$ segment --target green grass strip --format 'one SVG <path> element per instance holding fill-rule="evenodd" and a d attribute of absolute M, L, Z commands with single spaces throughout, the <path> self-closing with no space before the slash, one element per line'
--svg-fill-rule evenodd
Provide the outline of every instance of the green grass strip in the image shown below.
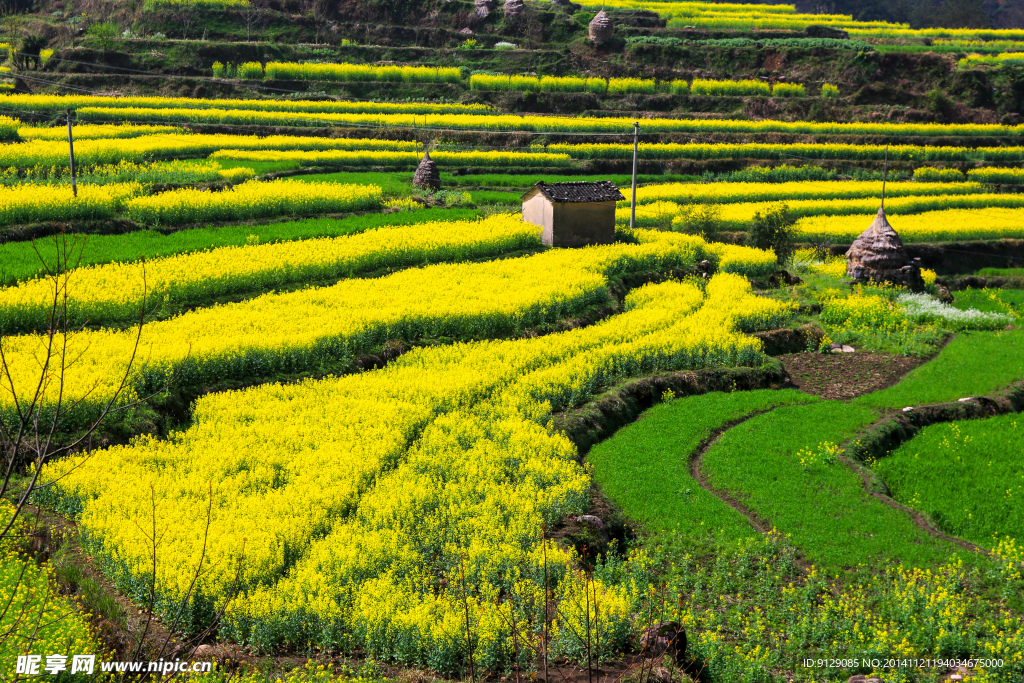
<path fill-rule="evenodd" d="M 1015 381 L 1024 379 L 1024 329 L 1013 329 L 1008 331 L 961 333 L 944 348 L 936 358 L 917 368 L 892 387 L 855 399 L 861 405 L 892 409 L 954 401 L 960 398 L 985 395 L 1006 387 Z"/>
<path fill-rule="evenodd" d="M 906 514 L 874 498 L 865 491 L 858 475 L 842 462 L 829 455 L 829 446 L 838 446 L 875 420 L 878 414 L 870 408 L 832 401 L 809 405 L 781 407 L 765 415 L 754 417 L 726 432 L 705 454 L 701 469 L 715 487 L 730 492 L 759 517 L 788 536 L 812 564 L 834 570 L 857 569 L 860 564 L 873 571 L 882 565 L 901 563 L 914 566 L 937 566 L 947 563 L 953 555 L 967 552 L 934 538 L 920 528 Z"/>
<path fill-rule="evenodd" d="M 508 187 L 524 191 L 540 181 L 551 182 L 565 182 L 609 180 L 620 187 L 629 187 L 631 183 L 631 175 L 563 175 L 501 174 L 477 174 L 457 175 L 441 172 L 442 185 L 446 187 Z M 639 184 L 699 181 L 701 176 L 690 175 L 666 174 L 664 175 L 638 175 L 637 180 Z"/>
<path fill-rule="evenodd" d="M 690 459 L 698 448 L 714 431 L 754 413 L 780 405 L 816 402 L 816 398 L 794 390 L 758 390 L 732 393 L 718 392 L 668 401 L 646 411 L 638 421 L 620 430 L 610 439 L 594 447 L 586 458 L 594 468 L 595 479 L 604 493 L 612 499 L 628 517 L 642 524 L 645 530 L 655 532 L 675 531 L 686 537 L 714 536 L 729 540 L 760 536 L 744 516 L 701 487 L 690 473 Z"/>
<path fill-rule="evenodd" d="M 1024 268 L 984 268 L 977 271 L 975 275 L 987 277 L 997 276 L 1008 277 L 1024 277 Z"/>
<path fill-rule="evenodd" d="M 151 230 L 137 231 L 119 235 L 70 235 L 71 239 L 79 241 L 82 266 L 119 262 L 135 262 L 144 257 L 148 259 L 206 250 L 219 247 L 238 246 L 255 242 L 266 243 L 348 235 L 384 226 L 406 225 L 439 220 L 469 220 L 479 215 L 479 211 L 464 209 L 426 209 L 417 211 L 392 214 L 369 214 L 338 219 L 309 219 L 260 225 L 239 225 L 181 230 L 168 234 Z M 13 242 L 0 245 L 0 286 L 7 286 L 39 276 L 43 271 L 42 259 L 51 267 L 56 262 L 57 242 L 51 237 L 30 242 Z"/>
<path fill-rule="evenodd" d="M 982 420 L 968 420 L 930 426 L 890 455 L 878 461 L 874 468 L 890 489 L 894 498 L 905 505 L 927 512 L 944 532 L 989 548 L 1006 536 L 1024 541 L 1024 463 L 1019 456 L 1024 442 L 1024 415 L 1010 414 Z"/>

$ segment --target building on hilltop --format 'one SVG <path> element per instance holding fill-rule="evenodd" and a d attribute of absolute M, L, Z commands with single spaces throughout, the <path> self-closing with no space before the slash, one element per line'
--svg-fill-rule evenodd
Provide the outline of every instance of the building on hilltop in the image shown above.
<path fill-rule="evenodd" d="M 898 234 L 889 223 L 884 211 L 884 206 L 880 208 L 873 223 L 854 242 L 845 254 L 848 262 L 846 275 L 859 282 L 890 283 L 907 287 L 913 291 L 922 291 L 924 287 L 919 260 L 910 259 Z"/>
<path fill-rule="evenodd" d="M 522 212 L 524 221 L 542 227 L 542 243 L 548 246 L 565 247 L 576 247 L 614 242 L 616 202 L 625 200 L 618 188 L 611 181 L 549 183 L 541 181 L 522 196 Z"/>

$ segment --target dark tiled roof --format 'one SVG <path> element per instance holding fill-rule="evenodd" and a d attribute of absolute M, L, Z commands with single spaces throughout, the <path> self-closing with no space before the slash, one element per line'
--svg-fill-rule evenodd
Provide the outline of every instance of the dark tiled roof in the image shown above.
<path fill-rule="evenodd" d="M 610 181 L 602 181 L 592 182 L 582 181 L 558 183 L 547 183 L 540 181 L 534 186 L 545 197 L 550 201 L 561 203 L 576 203 L 622 201 L 624 197 L 616 186 Z"/>

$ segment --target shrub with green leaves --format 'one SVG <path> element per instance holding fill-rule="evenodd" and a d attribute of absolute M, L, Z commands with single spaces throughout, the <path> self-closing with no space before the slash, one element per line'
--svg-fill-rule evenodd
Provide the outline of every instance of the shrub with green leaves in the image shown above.
<path fill-rule="evenodd" d="M 747 235 L 746 242 L 747 246 L 773 250 L 780 265 L 787 263 L 795 252 L 795 219 L 790 214 L 788 205 L 782 203 L 770 205 L 763 211 L 759 211 L 755 213 Z"/>

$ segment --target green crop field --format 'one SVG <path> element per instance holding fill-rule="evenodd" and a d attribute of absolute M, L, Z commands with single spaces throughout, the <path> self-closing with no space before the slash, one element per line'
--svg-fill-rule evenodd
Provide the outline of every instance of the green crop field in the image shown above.
<path fill-rule="evenodd" d="M 1019 539 L 1024 535 L 1024 508 L 1019 501 L 1024 492 L 1024 466 L 1019 455 L 1023 441 L 1024 420 L 1018 415 L 1006 415 L 989 419 L 936 425 L 928 428 L 887 457 L 876 462 L 874 468 L 892 491 L 895 499 L 907 505 L 927 512 L 943 531 L 989 548 L 995 547 L 1005 538 Z"/>

